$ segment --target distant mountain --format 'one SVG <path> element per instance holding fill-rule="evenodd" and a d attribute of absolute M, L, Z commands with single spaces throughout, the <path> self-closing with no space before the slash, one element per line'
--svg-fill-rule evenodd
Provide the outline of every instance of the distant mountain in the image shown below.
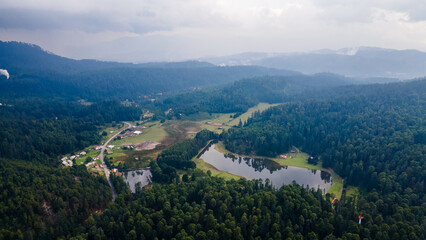
<path fill-rule="evenodd" d="M 308 53 L 246 53 L 235 55 L 215 58 L 203 59 L 206 61 L 219 65 L 233 66 L 234 65 L 255 65 L 273 68 L 295 70 L 307 74 L 311 74 L 321 72 L 330 72 L 356 78 L 391 78 L 408 79 L 426 76 L 426 53 L 415 50 L 398 50 L 368 47 L 359 47 L 355 48 L 348 48 L 336 50 L 329 50 L 327 49 L 315 51 Z"/>
<path fill-rule="evenodd" d="M 298 72 L 274 69 L 256 66 L 234 66 L 224 67 L 216 66 L 210 63 L 197 61 L 177 62 L 164 62 L 137 64 L 127 63 L 107 62 L 92 60 L 76 60 L 58 56 L 48 52 L 35 45 L 16 42 L 0 42 L 0 67 L 8 70 L 10 74 L 10 80 L 0 76 L 0 100 L 5 98 L 42 97 L 83 98 L 95 100 L 109 98 L 132 99 L 143 97 L 147 95 L 165 92 L 178 92 L 186 89 L 206 87 L 229 83 L 245 78 L 269 75 L 287 76 L 292 75 L 301 75 Z"/>
<path fill-rule="evenodd" d="M 190 68 L 213 67 L 216 65 L 206 62 L 195 61 L 177 62 L 158 62 L 137 64 L 127 63 L 110 62 L 86 59 L 82 60 L 76 60 L 59 56 L 44 50 L 37 45 L 19 42 L 4 42 L 0 41 L 0 67 L 13 70 L 16 69 L 39 70 L 39 69 L 48 70 L 64 73 L 72 73 L 99 70 L 111 68 L 181 68 Z"/>

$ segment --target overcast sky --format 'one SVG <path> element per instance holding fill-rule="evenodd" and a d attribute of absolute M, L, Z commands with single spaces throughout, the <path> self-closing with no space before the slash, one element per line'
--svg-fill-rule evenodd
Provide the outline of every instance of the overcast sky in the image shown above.
<path fill-rule="evenodd" d="M 303 52 L 325 48 L 336 49 L 347 47 L 368 46 L 401 49 L 417 49 L 426 52 L 426 5 L 423 0 L 249 0 L 69 0 L 65 1 L 51 0 L 0 0 L 0 40 L 27 42 L 37 44 L 47 50 L 66 57 L 139 62 L 152 61 L 173 61 L 246 52 Z"/>

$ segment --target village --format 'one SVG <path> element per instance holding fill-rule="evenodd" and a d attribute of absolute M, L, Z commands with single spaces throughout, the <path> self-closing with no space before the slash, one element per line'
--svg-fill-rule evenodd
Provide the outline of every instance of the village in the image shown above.
<path fill-rule="evenodd" d="M 88 170 L 97 173 L 102 173 L 103 165 L 99 156 L 103 147 L 102 145 L 95 145 L 89 147 L 82 151 L 77 154 L 70 154 L 62 157 L 61 162 L 64 167 L 71 167 L 75 165 L 80 165 L 84 164 Z M 115 141 L 138 136 L 143 133 L 143 130 L 146 129 L 146 126 L 140 125 L 138 123 L 135 125 L 131 124 L 131 127 L 121 131 L 119 135 L 114 138 Z M 132 150 L 137 148 L 137 144 L 123 143 L 122 146 L 117 146 L 112 144 L 106 145 L 104 154 L 106 158 L 111 155 L 116 151 L 121 149 L 124 150 Z M 114 173 L 119 174 L 118 169 L 113 167 L 110 172 Z M 109 130 L 109 134 L 113 134 L 115 130 Z M 104 131 L 99 134 L 101 134 L 106 131 Z"/>

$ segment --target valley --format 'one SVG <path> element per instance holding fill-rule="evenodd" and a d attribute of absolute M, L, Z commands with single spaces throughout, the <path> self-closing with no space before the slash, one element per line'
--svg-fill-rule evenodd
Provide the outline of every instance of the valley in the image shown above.
<path fill-rule="evenodd" d="M 8 43 L 0 42 L 0 59 L 11 76 L 0 76 L 0 215 L 0 239 L 345 239 L 424 239 L 424 211 L 426 88 L 426 78 L 377 84 L 331 73 L 302 74 L 297 72 L 252 66 L 223 67 L 201 62 L 133 64 L 69 59 L 45 52 L 39 47 L 16 42 Z"/>

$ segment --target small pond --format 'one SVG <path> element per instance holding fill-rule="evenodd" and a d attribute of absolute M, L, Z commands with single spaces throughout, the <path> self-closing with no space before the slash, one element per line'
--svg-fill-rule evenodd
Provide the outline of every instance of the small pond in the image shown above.
<path fill-rule="evenodd" d="M 312 188 L 320 188 L 325 193 L 331 187 L 332 181 L 331 175 L 327 172 L 318 170 L 312 170 L 303 168 L 288 166 L 281 166 L 277 163 L 269 159 L 251 158 L 247 158 L 231 154 L 225 154 L 218 152 L 215 148 L 216 144 L 211 144 L 201 155 L 199 158 L 212 165 L 219 170 L 238 175 L 250 180 L 253 179 L 260 179 L 264 180 L 269 179 L 274 187 L 279 188 L 283 185 L 288 184 L 292 184 L 293 180 L 302 186 Z"/>
<path fill-rule="evenodd" d="M 131 192 L 134 193 L 136 192 L 136 188 L 135 185 L 139 183 L 141 188 L 151 183 L 151 179 L 152 175 L 150 169 L 145 169 L 147 170 L 137 170 L 125 172 L 123 172 L 123 176 L 122 174 L 124 180 L 130 188 Z"/>

